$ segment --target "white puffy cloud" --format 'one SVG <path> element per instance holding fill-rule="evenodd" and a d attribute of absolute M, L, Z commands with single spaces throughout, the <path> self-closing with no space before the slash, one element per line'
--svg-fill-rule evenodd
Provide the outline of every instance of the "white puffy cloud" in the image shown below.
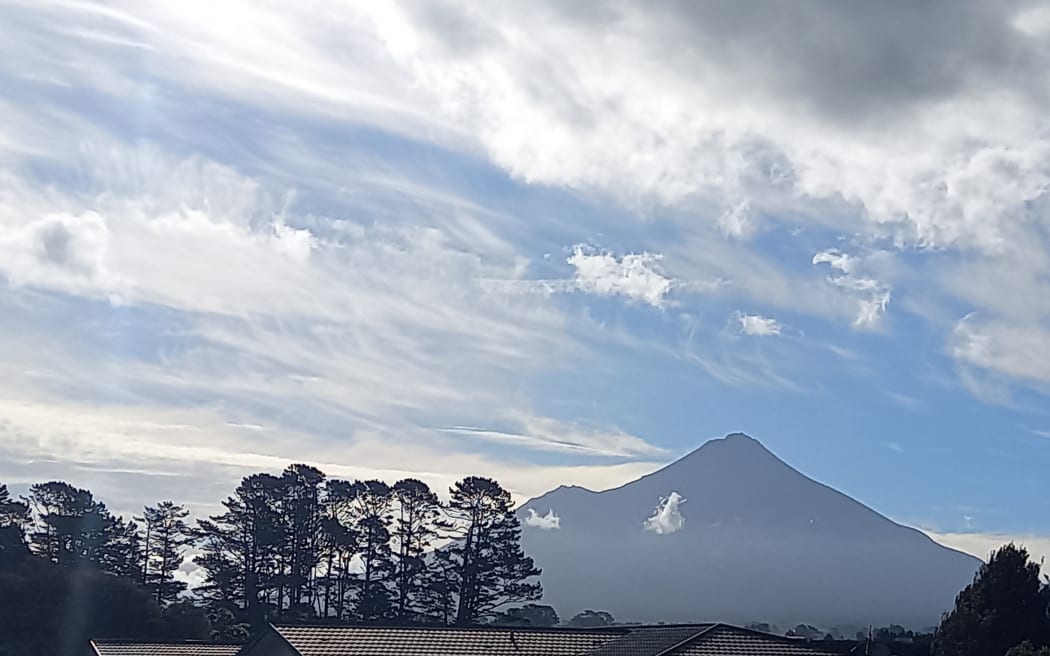
<path fill-rule="evenodd" d="M 605 296 L 622 296 L 657 307 L 662 307 L 673 282 L 654 268 L 663 257 L 659 254 L 645 253 L 625 255 L 618 259 L 613 254 L 596 252 L 577 244 L 567 262 L 575 268 L 574 280 L 578 290 Z"/>
<path fill-rule="evenodd" d="M 59 212 L 39 217 L 20 225 L 10 225 L 5 229 L 0 223 L 0 271 L 14 284 L 38 285 L 73 292 L 107 292 L 116 290 L 117 282 L 106 270 L 105 257 L 109 235 L 105 219 L 95 212 L 87 212 L 78 216 Z"/>
<path fill-rule="evenodd" d="M 524 521 L 526 525 L 546 531 L 560 529 L 560 518 L 554 513 L 553 509 L 549 509 L 545 515 L 539 515 L 534 509 L 530 508 Z"/>
<path fill-rule="evenodd" d="M 736 318 L 740 325 L 740 333 L 752 336 L 772 336 L 781 334 L 782 326 L 777 320 L 759 315 L 753 315 L 737 312 Z"/>
<path fill-rule="evenodd" d="M 672 491 L 667 497 L 662 497 L 652 516 L 646 519 L 643 524 L 643 529 L 661 535 L 672 534 L 682 529 L 686 520 L 679 510 L 680 505 L 685 503 L 686 499 L 682 497 L 676 492 Z"/>

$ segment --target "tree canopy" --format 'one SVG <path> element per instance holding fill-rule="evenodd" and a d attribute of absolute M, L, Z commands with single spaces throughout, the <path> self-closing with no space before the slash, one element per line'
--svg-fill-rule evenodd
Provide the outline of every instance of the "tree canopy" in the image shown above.
<path fill-rule="evenodd" d="M 1030 561 L 1027 550 L 1011 543 L 1000 548 L 979 569 L 972 583 L 962 590 L 957 596 L 954 609 L 945 615 L 935 635 L 932 652 L 936 656 L 985 656 L 1001 654 L 1026 642 L 1038 646 L 1046 645 L 1050 636 L 1050 621 L 1048 617 L 1048 592 L 1040 579 L 1039 564 Z"/>

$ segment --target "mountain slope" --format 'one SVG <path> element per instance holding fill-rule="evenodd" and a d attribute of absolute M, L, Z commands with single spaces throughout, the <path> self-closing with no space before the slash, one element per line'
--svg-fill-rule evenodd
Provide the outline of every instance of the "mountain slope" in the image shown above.
<path fill-rule="evenodd" d="M 735 434 L 708 442 L 694 452 L 656 472 L 622 487 L 598 493 L 576 487 L 561 487 L 524 504 L 518 512 L 524 523 L 523 544 L 543 570 L 544 598 L 566 618 L 584 608 L 608 609 L 617 619 L 647 622 L 717 620 L 732 622 L 765 621 L 787 624 L 806 622 L 827 626 L 900 623 L 915 626 L 934 625 L 975 571 L 978 560 L 935 543 L 919 531 L 895 523 L 854 500 L 797 472 L 747 435 Z M 543 530 L 534 519 L 554 511 L 559 528 Z M 648 522 L 657 504 L 670 496 L 663 513 Z M 685 499 L 676 509 L 674 493 Z"/>

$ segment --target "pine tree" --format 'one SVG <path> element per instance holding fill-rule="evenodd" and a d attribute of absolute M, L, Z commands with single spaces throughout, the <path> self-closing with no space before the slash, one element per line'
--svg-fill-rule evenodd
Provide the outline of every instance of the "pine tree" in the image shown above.
<path fill-rule="evenodd" d="M 281 477 L 281 494 L 279 502 L 284 541 L 281 550 L 283 592 L 278 595 L 278 613 L 284 606 L 284 599 L 287 598 L 287 608 L 296 619 L 306 619 L 314 614 L 315 591 L 313 587 L 313 573 L 321 558 L 322 493 L 325 476 L 319 469 L 302 464 L 293 464 L 286 468 Z"/>
<path fill-rule="evenodd" d="M 274 604 L 271 595 L 275 587 L 278 553 L 283 540 L 280 516 L 274 502 L 280 488 L 280 478 L 267 474 L 255 474 L 244 478 L 232 496 L 223 501 L 226 512 L 197 522 L 202 553 L 194 560 L 205 572 L 207 581 L 199 590 L 223 607 L 240 612 L 254 630 L 261 629 Z"/>
<path fill-rule="evenodd" d="M 393 485 L 392 494 L 397 506 L 392 541 L 396 558 L 395 571 L 396 588 L 395 611 L 398 618 L 409 621 L 423 620 L 431 613 L 432 603 L 426 590 L 434 585 L 433 572 L 428 566 L 426 557 L 441 529 L 448 529 L 447 522 L 442 522 L 442 508 L 437 496 L 424 482 L 414 479 L 404 479 Z"/>
<path fill-rule="evenodd" d="M 391 586 L 394 570 L 390 541 L 391 537 L 389 528 L 392 520 L 393 497 L 390 486 L 379 480 L 357 481 L 352 484 L 350 508 L 359 543 L 362 571 L 359 577 L 356 611 L 357 620 L 370 621 L 389 620 L 393 615 L 393 606 Z"/>
<path fill-rule="evenodd" d="M 327 482 L 322 510 L 321 541 L 324 591 L 321 603 L 321 616 L 334 617 L 341 620 L 349 619 L 351 586 L 353 577 L 351 566 L 359 550 L 359 535 L 353 523 L 354 519 L 351 509 L 353 501 L 353 484 L 347 481 L 335 479 Z"/>
<path fill-rule="evenodd" d="M 164 501 L 154 506 L 146 506 L 141 519 L 145 526 L 145 534 L 143 572 L 143 583 L 152 593 L 158 604 L 172 603 L 187 586 L 184 582 L 176 580 L 174 576 L 183 563 L 185 547 L 193 541 L 193 535 L 185 520 L 190 513 L 186 508 L 171 501 Z"/>
<path fill-rule="evenodd" d="M 529 582 L 541 573 L 530 557 L 525 555 L 520 544 L 521 526 L 513 511 L 510 493 L 493 480 L 479 477 L 468 477 L 451 487 L 448 513 L 454 524 L 450 534 L 455 540 L 443 550 L 450 564 L 456 590 L 457 604 L 455 621 L 457 625 L 468 625 L 498 617 L 498 609 L 508 603 L 535 600 L 541 596 L 542 590 L 539 582 Z"/>
<path fill-rule="evenodd" d="M 103 503 L 94 499 L 90 491 L 78 488 L 64 482 L 49 482 L 33 485 L 30 489 L 29 501 L 38 519 L 38 526 L 30 535 L 30 542 L 35 553 L 60 565 L 91 563 L 103 571 L 131 578 L 139 578 L 140 544 L 137 526 L 111 514 Z"/>
<path fill-rule="evenodd" d="M 12 498 L 5 484 L 0 483 L 0 567 L 12 565 L 21 561 L 29 554 L 25 538 L 25 531 L 31 520 L 28 504 Z"/>
<path fill-rule="evenodd" d="M 1039 565 L 1030 561 L 1026 550 L 1011 543 L 994 552 L 987 563 L 982 564 L 972 583 L 960 592 L 956 599 L 955 608 L 944 617 L 935 635 L 932 652 L 936 656 L 986 656 L 1004 653 L 1027 640 L 1036 645 L 1045 645 L 1050 637 L 1050 623 L 1048 619 L 1048 595 L 1039 578 Z"/>

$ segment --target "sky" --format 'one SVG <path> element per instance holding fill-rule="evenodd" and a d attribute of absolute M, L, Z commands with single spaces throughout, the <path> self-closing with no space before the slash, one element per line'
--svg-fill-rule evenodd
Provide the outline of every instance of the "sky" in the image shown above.
<path fill-rule="evenodd" d="M 120 513 L 169 497 L 206 514 L 247 474 L 305 461 L 339 477 L 422 478 L 441 490 L 468 473 L 496 477 L 522 501 L 564 483 L 602 489 L 625 483 L 731 431 L 745 431 L 804 473 L 898 520 L 980 555 L 1011 538 L 1050 554 L 1050 77 L 1050 4 L 1026 2 L 590 2 L 344 2 L 0 0 L 0 480 L 21 492 L 32 482 L 58 478 L 88 487 Z"/>

